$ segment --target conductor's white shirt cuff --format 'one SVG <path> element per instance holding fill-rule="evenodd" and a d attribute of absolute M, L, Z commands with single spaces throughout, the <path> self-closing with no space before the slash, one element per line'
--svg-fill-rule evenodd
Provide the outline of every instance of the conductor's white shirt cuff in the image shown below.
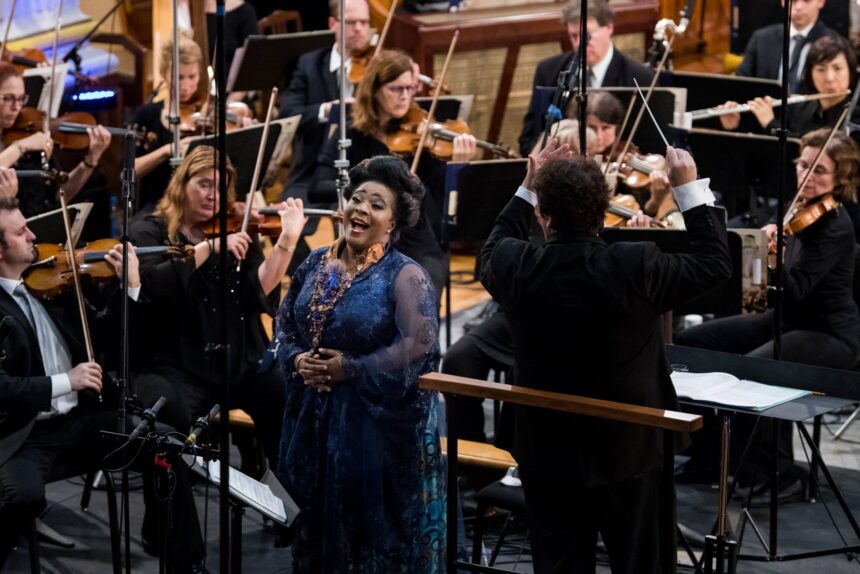
<path fill-rule="evenodd" d="M 700 205 L 714 205 L 715 197 L 709 188 L 710 178 L 705 178 L 683 184 L 673 188 L 673 194 L 676 202 L 681 212 L 685 212 Z"/>
<path fill-rule="evenodd" d="M 537 206 L 537 195 L 533 192 L 529 190 L 522 186 L 519 187 L 515 194 L 517 196 L 531 204 L 533 207 Z"/>
<path fill-rule="evenodd" d="M 51 375 L 52 393 L 52 399 L 60 397 L 71 392 L 72 390 L 70 379 L 67 373 L 63 373 L 59 374 Z"/>

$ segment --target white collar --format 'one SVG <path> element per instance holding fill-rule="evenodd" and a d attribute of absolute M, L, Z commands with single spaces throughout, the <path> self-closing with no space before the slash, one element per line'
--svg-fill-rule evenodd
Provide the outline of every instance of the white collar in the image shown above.
<path fill-rule="evenodd" d="M 331 52 L 329 70 L 330 72 L 335 73 L 341 65 L 341 57 L 336 45 L 333 45 Z M 351 63 L 351 58 L 346 59 L 346 66 L 348 69 Z"/>
<path fill-rule="evenodd" d="M 614 53 L 614 45 L 610 42 L 609 48 L 603 58 L 596 64 L 590 68 L 594 76 L 594 85 L 591 87 L 603 87 L 603 82 Z"/>
<path fill-rule="evenodd" d="M 793 24 L 790 25 L 790 38 L 792 38 L 798 34 L 802 35 L 805 40 L 807 38 L 811 30 L 815 25 L 817 21 L 809 25 L 803 29 L 799 30 L 795 28 Z"/>
<path fill-rule="evenodd" d="M 17 280 L 3 277 L 0 277 L 0 285 L 11 297 L 15 290 L 23 281 L 21 278 Z"/>

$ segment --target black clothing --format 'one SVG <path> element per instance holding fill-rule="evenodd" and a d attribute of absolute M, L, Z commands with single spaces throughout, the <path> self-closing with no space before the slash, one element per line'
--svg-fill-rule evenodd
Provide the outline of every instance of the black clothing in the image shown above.
<path fill-rule="evenodd" d="M 855 233 L 848 214 L 840 207 L 800 233 L 787 237 L 784 280 L 784 316 L 781 355 L 782 360 L 834 368 L 850 368 L 855 364 L 860 350 L 860 317 L 853 295 L 853 279 L 855 260 Z M 681 331 L 675 338 L 677 344 L 765 358 L 773 358 L 772 311 L 764 314 L 748 314 L 714 320 Z M 769 481 L 770 466 L 773 456 L 770 421 L 762 421 L 754 438 L 752 431 L 756 418 L 737 415 L 733 424 L 734 450 L 729 464 L 733 472 L 736 468 L 743 448 L 750 440 L 763 441 L 758 466 L 749 460 L 740 471 L 739 478 L 744 485 Z M 705 428 L 694 436 L 687 470 L 705 473 L 718 468 L 719 452 L 719 422 L 712 417 L 706 423 Z M 792 424 L 780 424 L 777 447 L 779 469 L 784 471 L 793 465 Z"/>
<path fill-rule="evenodd" d="M 197 269 L 192 258 L 141 257 L 142 292 L 151 303 L 145 318 L 143 340 L 136 350 L 134 386 L 139 396 L 154 399 L 164 393 L 176 399 L 168 404 L 164 421 L 181 429 L 189 428 L 191 420 L 206 413 L 221 394 L 212 382 L 218 380 L 220 368 L 217 357 L 209 353 L 208 347 L 216 342 L 220 321 L 218 305 L 220 296 L 219 257 L 213 255 Z M 235 262 L 230 264 L 227 338 L 231 400 L 235 405 L 262 405 L 260 409 L 250 406 L 250 412 L 270 456 L 276 456 L 284 407 L 284 385 L 272 383 L 271 374 L 257 374 L 258 364 L 269 343 L 260 318 L 261 313 L 274 315 L 280 295 L 277 288 L 267 295 L 260 285 L 258 270 L 264 258 L 257 242 L 253 240 L 240 270 L 235 272 Z M 147 215 L 131 226 L 130 238 L 139 247 L 169 244 L 166 224 L 159 216 Z M 178 243 L 183 246 L 192 242 L 180 234 Z M 270 458 L 271 465 L 275 466 L 276 458 Z"/>
<path fill-rule="evenodd" d="M 45 508 L 44 486 L 55 465 L 99 467 L 103 457 L 117 447 L 115 441 L 102 437 L 100 430 L 117 430 L 117 412 L 101 410 L 91 393 L 78 393 L 79 404 L 67 413 L 36 421 L 38 412 L 51 410 L 52 378 L 45 376 L 40 341 L 18 304 L 4 289 L 0 287 L 0 316 L 11 316 L 15 323 L 7 338 L 0 342 L 8 358 L 0 366 L 0 505 L 0 569 L 11 547 L 17 542 L 19 530 Z M 180 568 L 188 568 L 202 559 L 202 540 L 191 491 L 181 468 L 176 468 L 182 487 L 177 487 L 172 509 L 174 515 L 172 541 L 168 554 L 169 562 Z M 74 297 L 68 292 L 42 304 L 68 348 L 73 366 L 86 360 L 79 315 Z M 156 502 L 151 496 L 151 466 L 142 464 L 146 487 L 144 491 L 147 513 L 146 521 L 152 523 Z"/>
<path fill-rule="evenodd" d="M 788 130 L 791 137 L 801 137 L 811 131 L 822 128 L 829 128 L 836 124 L 850 98 L 846 97 L 837 104 L 827 109 L 823 109 L 818 101 L 805 102 L 788 106 Z M 753 131 L 771 134 L 779 127 L 779 118 L 778 114 L 763 130 L 753 115 L 749 113 Z M 852 122 L 860 122 L 860 107 L 857 107 L 851 117 Z"/>
<path fill-rule="evenodd" d="M 783 49 L 783 23 L 778 23 L 760 29 L 753 33 L 745 49 L 743 60 L 736 72 L 737 76 L 755 77 L 766 79 L 777 79 L 780 73 Z M 807 45 L 824 36 L 838 34 L 827 26 L 819 19 L 807 35 L 805 43 Z M 798 73 L 802 75 L 802 70 Z"/>
<path fill-rule="evenodd" d="M 319 108 L 323 103 L 339 99 L 338 83 L 336 73 L 330 72 L 331 47 L 319 49 L 302 55 L 299 59 L 288 88 L 284 93 L 280 101 L 280 118 L 301 115 L 301 119 L 293 143 L 293 156 L 288 177 L 284 186 L 284 197 L 296 197 L 307 201 L 308 191 L 313 181 L 318 159 L 326 141 L 327 123 L 320 123 L 318 118 Z"/>
<path fill-rule="evenodd" d="M 556 87 L 559 73 L 568 69 L 574 56 L 573 52 L 567 52 L 542 60 L 536 68 L 533 83 L 533 91 L 527 112 L 523 124 L 523 129 L 519 138 L 520 151 L 523 157 L 529 153 L 542 133 L 544 122 L 545 109 L 539 109 L 539 99 L 534 88 L 539 87 Z M 653 71 L 643 64 L 636 62 L 615 48 L 613 54 L 602 83 L 602 87 L 634 87 L 634 79 L 642 86 L 649 85 L 653 77 Z"/>
<path fill-rule="evenodd" d="M 259 34 L 257 13 L 253 5 L 245 1 L 243 4 L 225 14 L 225 51 L 226 69 L 229 73 L 236 49 L 244 46 L 245 39 L 249 36 Z M 217 22 L 215 13 L 206 13 L 206 21 L 209 55 L 209 61 L 214 64 L 215 45 L 221 46 L 216 34 Z"/>
<path fill-rule="evenodd" d="M 416 261 L 427 270 L 433 284 L 438 306 L 448 271 L 448 260 L 440 245 L 442 220 L 441 213 L 444 197 L 444 180 L 446 164 L 425 152 L 418 169 L 418 176 L 424 184 L 426 192 L 422 200 L 420 218 L 414 227 L 401 229 L 399 239 L 392 244 L 399 251 Z M 337 201 L 336 192 L 337 171 L 333 166 L 338 154 L 337 145 L 339 136 L 336 132 L 326 143 L 320 156 L 313 186 L 309 194 L 309 200 L 331 203 Z M 346 137 L 353 141 L 347 155 L 351 167 L 366 159 L 380 155 L 392 155 L 386 145 L 377 138 L 349 127 Z"/>
<path fill-rule="evenodd" d="M 57 192 L 57 187 L 55 183 L 41 178 L 28 177 L 19 179 L 19 189 L 17 197 L 19 201 L 19 208 L 23 215 L 27 218 L 61 208 Z M 37 153 L 26 153 L 14 165 L 14 169 L 27 170 L 43 170 L 41 154 Z M 55 155 L 48 160 L 49 168 L 60 171 L 61 167 Z"/>
<path fill-rule="evenodd" d="M 140 106 L 133 114 L 127 125 L 144 132 L 145 136 L 136 142 L 136 158 L 146 155 L 162 146 L 173 142 L 173 133 L 162 124 L 161 115 L 164 108 L 164 101 Z M 137 205 L 140 206 L 139 211 L 151 212 L 165 192 L 169 183 L 172 173 L 169 161 L 164 161 L 147 174 L 137 179 Z"/>
<path fill-rule="evenodd" d="M 558 231 L 542 247 L 531 246 L 526 239 L 534 211 L 531 203 L 514 196 L 499 216 L 477 262 L 482 283 L 501 306 L 509 320 L 514 343 L 514 381 L 523 386 L 677 411 L 678 403 L 669 375 L 661 333 L 660 314 L 720 284 L 731 275 L 723 210 L 700 205 L 684 213 L 691 246 L 691 254 L 664 254 L 652 243 L 618 243 L 608 246 L 594 233 Z M 603 488 L 607 498 L 624 492 L 626 481 L 662 467 L 664 452 L 664 433 L 655 429 L 539 409 L 517 408 L 514 413 L 514 452 L 528 489 L 529 476 L 542 480 L 560 480 L 571 487 L 557 490 L 556 497 L 577 496 L 571 490 Z M 635 521 L 630 519 L 630 508 L 613 516 L 606 513 L 604 521 L 642 544 L 632 544 L 630 562 L 646 564 L 654 552 L 640 535 L 654 536 L 645 525 L 659 531 L 666 544 L 658 551 L 674 555 L 673 529 L 655 513 L 674 509 L 672 502 L 653 499 L 660 494 L 654 489 L 645 489 Z M 593 537 L 586 531 L 588 516 L 574 513 L 567 518 L 579 522 L 580 544 L 593 546 Z M 537 527 L 554 518 L 550 512 L 538 517 Z"/>

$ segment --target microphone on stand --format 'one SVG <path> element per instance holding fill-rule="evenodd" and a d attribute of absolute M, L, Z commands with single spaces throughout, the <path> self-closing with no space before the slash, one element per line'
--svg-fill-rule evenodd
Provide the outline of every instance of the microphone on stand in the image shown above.
<path fill-rule="evenodd" d="M 183 445 L 182 452 L 184 452 L 195 444 L 200 437 L 205 433 L 208 428 L 211 421 L 220 410 L 220 404 L 215 404 L 207 415 L 199 417 L 194 424 L 188 436 Z"/>
<path fill-rule="evenodd" d="M 146 409 L 142 415 L 142 419 L 141 421 L 128 437 L 128 442 L 132 442 L 136 439 L 146 430 L 153 425 L 160 411 L 166 403 L 166 398 L 162 396 L 156 402 L 150 409 Z"/>

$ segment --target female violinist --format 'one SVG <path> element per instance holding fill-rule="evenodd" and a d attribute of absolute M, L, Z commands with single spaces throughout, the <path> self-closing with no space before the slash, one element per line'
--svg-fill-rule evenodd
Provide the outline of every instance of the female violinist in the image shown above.
<path fill-rule="evenodd" d="M 135 167 L 139 180 L 138 185 L 138 203 L 140 211 L 151 213 L 164 193 L 171 178 L 171 168 L 168 161 L 171 156 L 174 137 L 168 122 L 170 102 L 160 101 L 142 105 L 133 114 L 129 122 L 130 126 L 144 132 L 146 136 L 137 143 Z M 193 39 L 183 35 L 179 37 L 179 83 L 180 115 L 183 119 L 183 123 L 192 124 L 191 114 L 198 111 L 197 106 L 198 85 L 203 74 L 201 49 Z M 164 80 L 168 94 L 172 93 L 172 67 L 173 51 L 172 42 L 168 42 L 163 46 L 160 72 Z M 181 140 L 183 156 L 193 137 L 189 136 Z"/>
<path fill-rule="evenodd" d="M 804 68 L 803 79 L 804 91 L 814 94 L 837 94 L 833 97 L 791 105 L 787 109 L 789 133 L 804 134 L 823 127 L 829 127 L 835 124 L 844 106 L 851 97 L 845 93 L 857 84 L 857 57 L 848 40 L 840 36 L 825 36 L 815 41 L 810 47 Z M 774 114 L 773 101 L 770 97 L 756 98 L 748 103 L 755 121 L 742 121 L 740 113 L 721 115 L 719 119 L 724 129 L 730 130 L 744 129 L 769 133 L 778 126 L 778 120 Z M 860 108 L 854 114 L 850 121 L 857 122 L 860 117 Z M 737 106 L 736 102 L 728 101 L 719 108 Z"/>
<path fill-rule="evenodd" d="M 138 247 L 165 245 L 193 245 L 195 257 L 179 260 L 151 256 L 141 257 L 141 275 L 145 297 L 152 303 L 142 319 L 143 340 L 138 346 L 133 384 L 143 403 L 151 405 L 160 395 L 168 398 L 163 420 L 180 429 L 187 429 L 195 417 L 206 413 L 219 398 L 219 391 L 210 384 L 220 364 L 217 357 L 206 350 L 219 331 L 219 240 L 206 240 L 206 223 L 218 214 L 219 197 L 215 150 L 208 146 L 198 146 L 187 155 L 172 177 L 170 184 L 154 213 L 145 215 L 133 224 L 130 235 Z M 274 315 L 279 299 L 279 288 L 305 222 L 301 201 L 290 199 L 281 205 L 281 234 L 274 238 L 272 251 L 266 257 L 257 243 L 245 232 L 228 235 L 228 249 L 233 261 L 229 266 L 230 297 L 227 302 L 230 394 L 232 404 L 247 411 L 255 422 L 263 448 L 273 467 L 276 463 L 283 413 L 284 392 L 282 375 L 277 372 L 257 374 L 258 362 L 269 344 L 260 317 L 262 313 Z M 228 167 L 228 195 L 234 195 L 235 170 Z M 236 260 L 243 262 L 236 272 Z"/>
<path fill-rule="evenodd" d="M 347 137 L 353 142 L 347 153 L 350 165 L 355 165 L 362 160 L 378 155 L 392 155 L 385 137 L 398 131 L 402 120 L 411 111 L 416 85 L 413 62 L 410 57 L 400 51 L 384 50 L 371 60 L 364 78 L 357 88 L 353 108 L 352 125 L 347 131 Z M 425 150 L 417 174 L 428 190 L 422 202 L 420 219 L 414 227 L 404 230 L 394 247 L 423 266 L 431 276 L 438 303 L 447 273 L 447 258 L 440 245 L 439 239 L 442 227 L 441 208 L 443 204 L 445 161 L 430 156 Z M 333 162 L 337 158 L 338 134 L 334 133 L 327 142 L 320 157 L 315 183 L 311 188 L 308 198 L 313 202 L 336 202 L 336 170 Z M 477 147 L 475 138 L 470 135 L 461 135 L 454 138 L 452 162 L 469 161 L 475 154 Z"/>
<path fill-rule="evenodd" d="M 60 168 L 52 156 L 54 146 L 50 136 L 42 131 L 41 124 L 27 127 L 18 137 L 12 134 L 28 99 L 24 89 L 24 83 L 19 71 L 10 63 L 0 61 L 0 138 L 4 146 L 0 155 L 0 166 L 41 170 L 45 161 L 51 165 Z M 68 175 L 68 179 L 62 186 L 69 200 L 77 194 L 92 175 L 103 153 L 110 143 L 111 136 L 103 126 L 95 126 L 86 130 L 90 141 L 89 147 L 83 159 Z M 28 217 L 59 208 L 58 187 L 55 182 L 29 178 L 18 182 L 19 190 L 18 196 L 21 212 Z M 33 131 L 28 136 L 26 131 Z"/>
<path fill-rule="evenodd" d="M 860 350 L 860 317 L 853 293 L 853 278 L 855 271 L 855 246 L 854 231 L 849 217 L 841 206 L 837 206 L 800 231 L 788 236 L 785 246 L 783 281 L 784 289 L 784 317 L 781 341 L 781 360 L 842 369 L 853 366 Z M 773 358 L 772 310 L 762 314 L 748 314 L 717 319 L 682 331 L 674 338 L 677 344 L 765 358 Z M 807 208 L 833 198 L 838 202 L 854 198 L 860 175 L 857 147 L 851 138 L 837 131 L 799 195 Z M 828 137 L 829 130 L 822 129 L 804 135 L 796 167 L 799 182 L 805 176 Z M 792 464 L 791 427 L 780 433 L 780 471 Z M 764 228 L 770 237 L 777 231 L 773 224 Z M 767 461 L 760 461 L 759 470 L 771 469 Z M 771 451 L 761 448 L 762 456 Z M 762 477 L 750 477 L 757 483 Z M 733 436 L 738 434 L 733 422 Z"/>

